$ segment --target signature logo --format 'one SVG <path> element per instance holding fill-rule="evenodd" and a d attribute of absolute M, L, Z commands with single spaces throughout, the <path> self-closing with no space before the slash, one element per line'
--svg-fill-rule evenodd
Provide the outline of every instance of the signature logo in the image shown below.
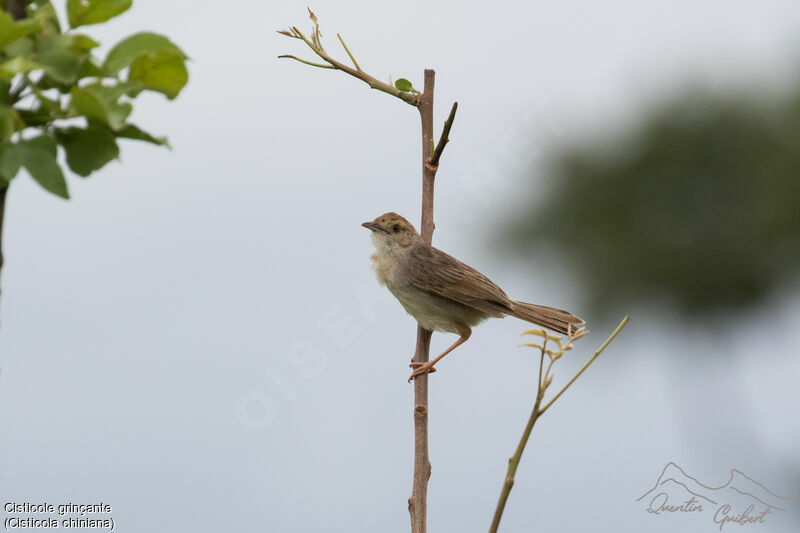
<path fill-rule="evenodd" d="M 732 524 L 743 526 L 752 524 L 765 523 L 773 513 L 785 511 L 786 504 L 793 500 L 774 493 L 760 483 L 738 470 L 732 469 L 728 480 L 723 485 L 716 487 L 706 485 L 689 475 L 677 464 L 669 462 L 665 466 L 653 487 L 635 501 L 644 503 L 646 512 L 656 515 L 664 515 L 676 513 L 709 515 L 722 532 L 725 525 Z"/>

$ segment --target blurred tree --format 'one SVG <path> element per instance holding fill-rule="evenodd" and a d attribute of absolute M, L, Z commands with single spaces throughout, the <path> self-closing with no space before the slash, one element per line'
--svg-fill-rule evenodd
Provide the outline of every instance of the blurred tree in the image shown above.
<path fill-rule="evenodd" d="M 65 0 L 68 29 L 64 29 L 50 0 L 0 0 L 0 143 L 0 237 L 8 186 L 22 168 L 47 191 L 68 199 L 67 183 L 57 157 L 60 148 L 64 152 L 67 166 L 77 175 L 86 177 L 119 156 L 118 139 L 132 139 L 166 146 L 166 139 L 152 136 L 127 120 L 132 111 L 132 100 L 145 90 L 163 93 L 169 99 L 175 98 L 187 82 L 186 55 L 166 37 L 152 33 L 139 33 L 124 39 L 112 47 L 103 62 L 91 53 L 100 44 L 87 35 L 74 31 L 78 27 L 104 22 L 130 9 L 133 0 Z M 0 243 L 0 269 L 3 260 Z"/>
<path fill-rule="evenodd" d="M 594 309 L 657 301 L 677 305 L 690 315 L 752 305 L 800 271 L 800 98 L 768 102 L 757 96 L 739 96 L 687 93 L 663 105 L 645 117 L 639 127 L 612 140 L 613 149 L 605 138 L 561 150 L 555 157 L 535 210 L 514 213 L 502 235 L 506 244 L 538 251 L 544 245 L 560 250 L 582 280 Z"/>

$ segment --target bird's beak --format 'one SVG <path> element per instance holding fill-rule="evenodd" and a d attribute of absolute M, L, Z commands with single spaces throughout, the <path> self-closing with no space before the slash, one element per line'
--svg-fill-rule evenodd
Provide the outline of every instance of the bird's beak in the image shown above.
<path fill-rule="evenodd" d="M 383 232 L 388 234 L 389 232 L 377 224 L 373 222 L 365 222 L 361 224 L 361 225 L 366 228 L 371 230 L 372 231 L 378 231 Z"/>

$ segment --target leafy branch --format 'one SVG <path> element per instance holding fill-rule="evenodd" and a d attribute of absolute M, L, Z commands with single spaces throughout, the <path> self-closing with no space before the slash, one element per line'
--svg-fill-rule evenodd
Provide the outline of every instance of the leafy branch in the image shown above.
<path fill-rule="evenodd" d="M 301 40 L 319 57 L 326 63 L 317 63 L 291 55 L 281 55 L 277 57 L 292 59 L 314 67 L 340 70 L 367 83 L 370 87 L 396 97 L 414 106 L 418 105 L 418 93 L 408 81 L 402 78 L 393 85 L 384 82 L 364 72 L 345 43 L 341 35 L 337 34 L 339 41 L 355 67 L 349 66 L 331 57 L 324 48 L 321 41 L 322 35 L 320 31 L 318 17 L 308 8 L 309 16 L 313 23 L 313 28 L 309 38 L 293 25 L 289 30 L 277 30 L 280 34 Z"/>
<path fill-rule="evenodd" d="M 587 334 L 586 328 L 580 328 L 575 331 L 569 330 L 566 340 L 550 334 L 543 330 L 527 330 L 522 334 L 535 335 L 542 338 L 541 344 L 537 343 L 527 343 L 522 346 L 540 349 L 540 358 L 537 397 L 534 406 L 514 454 L 509 460 L 509 464 L 489 532 L 496 533 L 512 488 L 515 480 L 515 475 L 532 430 L 538 420 L 553 404 L 583 373 L 615 338 L 630 319 L 627 315 L 608 338 L 584 365 L 556 395 L 542 408 L 541 405 L 546 391 L 553 381 L 552 367 L 565 353 L 573 348 L 573 342 Z M 548 349 L 548 342 L 553 342 L 558 349 Z M 546 356 L 549 362 L 545 370 L 544 363 Z"/>
<path fill-rule="evenodd" d="M 93 53 L 100 44 L 87 34 L 75 30 L 80 27 L 104 22 L 127 11 L 133 5 L 131 0 L 66 0 L 66 29 L 50 0 L 6 0 L 0 13 L 0 238 L 8 187 L 22 168 L 47 191 L 65 199 L 70 197 L 65 176 L 58 159 L 59 150 L 65 152 L 67 167 L 78 176 L 86 177 L 119 157 L 118 139 L 128 139 L 168 146 L 166 138 L 153 136 L 129 121 L 135 98 L 144 91 L 159 92 L 171 100 L 176 97 L 188 81 L 187 57 L 180 48 L 163 35 L 147 32 L 137 33 L 115 44 L 103 61 Z M 2 245 L 0 241 L 0 268 L 2 268 Z"/>

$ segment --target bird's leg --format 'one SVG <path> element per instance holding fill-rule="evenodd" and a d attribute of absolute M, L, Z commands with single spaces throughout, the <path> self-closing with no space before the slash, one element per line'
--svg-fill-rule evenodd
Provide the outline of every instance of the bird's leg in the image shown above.
<path fill-rule="evenodd" d="M 412 362 L 410 366 L 415 369 L 408 381 L 410 382 L 419 376 L 427 373 L 436 372 L 434 365 L 452 351 L 470 338 L 471 330 L 467 325 L 460 323 L 456 323 L 456 327 L 460 336 L 458 340 L 446 350 L 434 359 L 425 363 L 417 362 Z"/>

